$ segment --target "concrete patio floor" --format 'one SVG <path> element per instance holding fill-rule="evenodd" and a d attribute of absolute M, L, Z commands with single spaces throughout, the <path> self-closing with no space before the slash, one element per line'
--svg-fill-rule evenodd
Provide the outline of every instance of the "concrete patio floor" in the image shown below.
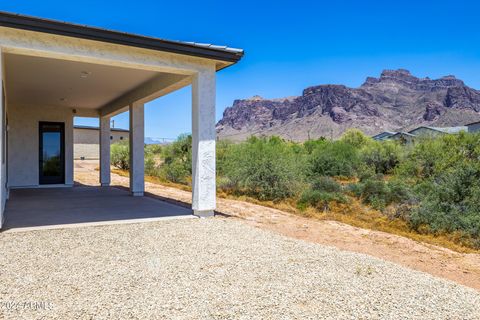
<path fill-rule="evenodd" d="M 160 200 L 148 197 L 132 197 L 129 192 L 115 187 L 74 186 L 76 187 L 21 189 L 11 190 L 9 200 L 6 206 L 6 213 L 5 230 L 15 230 L 26 228 L 63 227 L 81 224 L 94 224 L 128 222 L 133 222 L 145 220 L 150 221 L 163 218 L 182 217 L 193 217 L 192 210 Z"/>

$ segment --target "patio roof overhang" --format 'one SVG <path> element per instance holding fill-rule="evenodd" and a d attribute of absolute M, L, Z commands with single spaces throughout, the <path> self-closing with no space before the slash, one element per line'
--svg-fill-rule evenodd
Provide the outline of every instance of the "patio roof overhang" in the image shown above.
<path fill-rule="evenodd" d="M 191 42 L 174 41 L 121 32 L 82 25 L 29 16 L 4 12 L 0 12 L 0 26 L 66 36 L 78 38 L 106 42 L 142 48 L 194 56 L 235 63 L 241 59 L 244 53 L 242 49 L 230 48 L 226 46 L 220 46 L 209 44 L 203 44 Z"/>
<path fill-rule="evenodd" d="M 0 12 L 0 35 L 2 39 L 2 54 L 4 55 L 5 87 L 9 102 L 21 104 L 59 106 L 75 109 L 79 116 L 112 116 L 128 110 L 128 106 L 133 102 L 145 103 L 191 84 L 194 75 L 206 69 L 218 71 L 239 61 L 243 55 L 243 50 L 226 47 L 166 40 L 142 36 L 39 18 Z"/>

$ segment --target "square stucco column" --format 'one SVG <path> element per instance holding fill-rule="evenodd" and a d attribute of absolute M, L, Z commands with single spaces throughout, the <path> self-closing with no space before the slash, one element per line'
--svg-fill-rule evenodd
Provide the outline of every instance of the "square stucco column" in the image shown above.
<path fill-rule="evenodd" d="M 0 159 L 0 167 L 1 165 L 0 174 L 0 229 L 2 228 L 4 221 L 4 212 L 5 204 L 7 200 L 6 175 L 6 168 L 7 164 L 6 155 L 6 147 L 5 140 L 6 134 L 5 111 L 6 109 L 4 95 L 5 95 L 3 82 L 4 77 L 3 54 L 1 47 L 0 49 Z"/>
<path fill-rule="evenodd" d="M 111 181 L 110 170 L 110 134 L 111 136 L 110 129 L 110 117 L 100 117 L 100 135 L 99 139 L 100 143 L 100 182 L 101 186 L 109 186 Z"/>
<path fill-rule="evenodd" d="M 213 216 L 216 205 L 216 171 L 215 146 L 216 142 L 215 119 L 215 103 L 216 95 L 215 70 L 213 69 L 199 72 L 194 77 L 192 83 L 192 208 L 196 216 L 205 217 Z"/>
<path fill-rule="evenodd" d="M 143 196 L 144 192 L 144 105 L 142 104 L 134 103 L 129 106 L 129 111 L 130 131 L 129 135 L 130 165 L 130 190 L 133 196 Z"/>

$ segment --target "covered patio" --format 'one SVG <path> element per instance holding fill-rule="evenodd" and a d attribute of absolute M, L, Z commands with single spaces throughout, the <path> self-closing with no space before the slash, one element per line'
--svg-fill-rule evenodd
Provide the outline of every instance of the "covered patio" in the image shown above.
<path fill-rule="evenodd" d="M 6 217 L 4 230 L 15 229 L 60 228 L 75 226 L 81 224 L 81 226 L 117 223 L 124 223 L 146 221 L 154 221 L 169 218 L 182 218 L 193 217 L 193 211 L 187 208 L 149 197 L 131 197 L 128 191 L 113 187 L 77 186 L 69 188 L 62 188 L 20 189 L 12 190 L 6 206 Z"/>
<path fill-rule="evenodd" d="M 0 229 L 8 216 L 6 228 L 30 224 L 47 225 L 55 221 L 81 222 L 85 220 L 102 220 L 128 219 L 134 215 L 139 219 L 189 213 L 204 217 L 212 216 L 216 206 L 215 181 L 215 118 L 216 72 L 234 64 L 243 57 L 243 51 L 226 47 L 166 40 L 37 18 L 0 12 L 0 76 L 3 84 L 0 88 L 0 148 L 1 157 L 0 192 Z M 144 161 L 145 103 L 190 85 L 192 89 L 192 212 L 152 199 L 133 199 L 144 195 Z M 100 188 L 74 188 L 73 131 L 73 117 L 83 117 L 95 117 L 99 119 L 100 158 L 98 176 Z M 129 111 L 130 192 L 110 188 L 110 117 Z"/>

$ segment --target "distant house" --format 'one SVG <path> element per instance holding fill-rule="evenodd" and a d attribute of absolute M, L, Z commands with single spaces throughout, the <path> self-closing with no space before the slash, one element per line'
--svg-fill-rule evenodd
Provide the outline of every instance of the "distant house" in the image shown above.
<path fill-rule="evenodd" d="M 89 126 L 75 125 L 73 130 L 74 150 L 74 159 L 78 160 L 79 159 L 98 160 L 100 156 L 100 127 Z M 116 128 L 110 128 L 110 142 L 113 143 L 118 142 L 124 140 L 128 140 L 129 134 L 129 130 Z"/>
<path fill-rule="evenodd" d="M 394 132 L 386 131 L 371 137 L 376 141 L 393 140 L 400 140 L 405 143 L 413 141 L 415 137 L 434 137 L 446 134 L 455 134 L 461 132 L 471 132 L 480 131 L 480 122 L 476 122 L 464 126 L 450 127 L 435 127 L 423 126 L 419 127 L 407 132 Z"/>
<path fill-rule="evenodd" d="M 385 131 L 381 133 L 374 136 L 372 136 L 372 140 L 373 139 L 377 141 L 380 141 L 387 140 L 394 135 L 398 133 L 397 132 Z"/>
<path fill-rule="evenodd" d="M 476 122 L 470 123 L 466 125 L 467 129 L 467 130 L 469 133 L 478 132 L 480 131 L 480 121 L 478 121 Z"/>
<path fill-rule="evenodd" d="M 468 130 L 467 126 L 447 127 L 434 127 L 422 126 L 409 131 L 408 133 L 418 137 L 433 137 L 445 134 L 454 134 L 464 131 L 462 132 L 467 132 Z"/>
<path fill-rule="evenodd" d="M 388 140 L 395 140 L 399 141 L 403 143 L 408 143 L 413 142 L 413 141 L 416 136 L 413 134 L 406 132 L 398 132 L 388 138 Z"/>

